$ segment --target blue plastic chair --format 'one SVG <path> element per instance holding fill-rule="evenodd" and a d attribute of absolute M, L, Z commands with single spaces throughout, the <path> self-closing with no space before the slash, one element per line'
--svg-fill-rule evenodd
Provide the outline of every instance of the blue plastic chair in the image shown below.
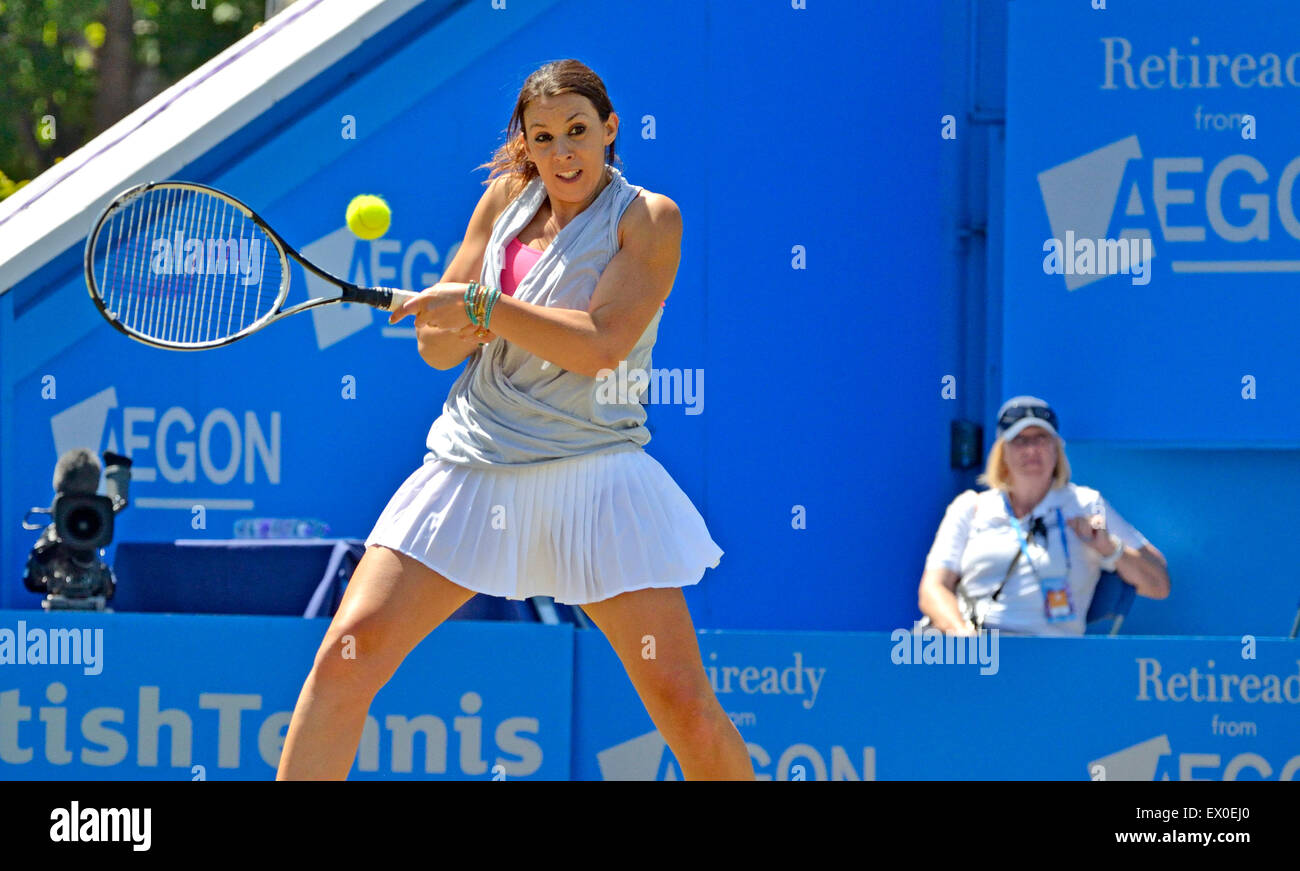
<path fill-rule="evenodd" d="M 1131 607 L 1136 595 L 1136 589 L 1114 572 L 1102 572 L 1086 616 L 1086 625 L 1091 626 L 1107 619 L 1114 620 L 1107 635 L 1114 636 L 1118 634 L 1121 626 Z"/>

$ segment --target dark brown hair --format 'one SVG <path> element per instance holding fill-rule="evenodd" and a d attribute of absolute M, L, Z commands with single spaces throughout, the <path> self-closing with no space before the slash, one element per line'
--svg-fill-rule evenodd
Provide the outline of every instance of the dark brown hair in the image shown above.
<path fill-rule="evenodd" d="M 483 184 L 488 185 L 499 175 L 515 175 L 511 193 L 512 197 L 540 173 L 526 153 L 523 125 L 524 110 L 528 103 L 539 97 L 552 97 L 567 93 L 574 93 L 587 98 L 595 109 L 602 126 L 614 110 L 604 84 L 598 75 L 582 62 L 574 59 L 548 62 L 528 76 L 519 93 L 514 111 L 506 131 L 506 142 L 494 152 L 493 159 L 476 168 L 490 168 L 490 174 Z M 615 154 L 615 143 L 611 142 L 607 148 L 607 162 L 613 165 L 618 159 Z"/>

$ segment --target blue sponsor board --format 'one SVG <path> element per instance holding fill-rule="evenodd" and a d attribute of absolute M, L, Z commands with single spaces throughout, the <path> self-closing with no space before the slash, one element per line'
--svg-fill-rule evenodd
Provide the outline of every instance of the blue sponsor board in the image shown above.
<path fill-rule="evenodd" d="M 1300 773 L 1300 659 L 1294 644 L 1276 640 L 1123 638 L 1046 639 L 990 636 L 965 646 L 901 630 L 894 633 L 700 633 L 701 650 L 717 696 L 748 745 L 757 775 L 763 779 L 907 780 L 1026 779 L 1076 780 L 1293 779 Z M 573 762 L 575 779 L 681 779 L 680 766 L 648 718 L 608 644 L 596 632 L 578 632 Z"/>
<path fill-rule="evenodd" d="M 1007 103 L 1002 394 L 1029 393 L 1048 397 L 1063 413 L 1067 438 L 1191 443 L 1296 444 L 1300 439 L 1300 371 L 1294 364 L 1294 326 L 1300 306 L 1294 287 L 1300 266 L 1300 191 L 1300 118 L 1294 110 L 1300 91 L 1300 7 L 1261 0 L 1183 0 L 1172 17 L 1167 4 L 1114 4 L 1101 11 L 1083 3 L 1018 0 L 1010 5 Z"/>
<path fill-rule="evenodd" d="M 887 717 L 893 706 L 887 696 L 864 695 L 860 678 L 874 635 L 863 633 L 779 633 L 708 631 L 698 634 L 702 657 L 717 697 L 748 744 L 757 777 L 768 780 L 812 779 L 875 780 L 876 722 Z M 574 778 L 581 780 L 681 780 L 681 768 L 644 710 L 622 666 L 605 638 L 596 630 L 576 633 Z"/>
<path fill-rule="evenodd" d="M 27 611 L 0 611 L 0 780 L 263 780 L 273 778 L 292 711 L 328 622 L 295 618 L 120 614 L 50 614 Z M 412 652 L 372 703 L 350 780 L 437 779 L 461 780 L 564 779 L 569 778 L 573 633 L 569 627 L 453 621 L 442 626 Z"/>
<path fill-rule="evenodd" d="M 718 698 L 747 743 L 757 774 L 765 780 L 1036 779 L 1146 780 L 1221 779 L 1293 780 L 1300 774 L 1300 659 L 1293 644 L 1276 639 L 1034 638 L 989 636 L 964 643 L 897 630 L 896 634 L 705 632 L 698 635 L 704 664 Z M 327 623 L 293 618 L 110 614 L 77 615 L 0 610 L 0 780 L 268 779 L 273 778 L 289 716 Z M 681 779 L 681 767 L 649 719 L 608 642 L 595 630 L 482 622 L 451 622 L 439 628 L 410 655 L 373 702 L 351 779 Z"/>

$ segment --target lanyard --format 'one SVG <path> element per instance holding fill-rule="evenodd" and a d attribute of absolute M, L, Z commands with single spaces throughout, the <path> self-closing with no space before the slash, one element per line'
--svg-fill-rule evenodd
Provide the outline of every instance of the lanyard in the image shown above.
<path fill-rule="evenodd" d="M 1026 536 L 1005 492 L 1002 493 L 1010 522 L 1017 535 L 1021 552 L 1032 570 L 1037 577 L 1037 572 L 1029 553 Z M 1066 562 L 1068 575 L 1072 568 L 1068 547 L 1068 542 L 1064 532 L 1064 524 L 1061 511 L 1058 506 L 1055 511 L 1060 536 Z"/>
<path fill-rule="evenodd" d="M 1058 531 L 1060 535 L 1062 545 L 1067 566 L 1067 575 L 1071 572 L 1072 566 L 1068 546 L 1068 540 L 1065 534 L 1065 524 L 1063 520 L 1062 514 L 1058 506 L 1055 510 L 1058 526 Z"/>

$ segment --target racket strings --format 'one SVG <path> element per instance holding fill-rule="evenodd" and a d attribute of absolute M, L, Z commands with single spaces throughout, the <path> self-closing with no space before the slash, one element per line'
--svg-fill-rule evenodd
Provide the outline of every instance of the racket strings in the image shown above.
<path fill-rule="evenodd" d="M 113 210 L 101 225 L 94 241 L 91 264 L 98 286 L 95 290 L 106 312 L 128 330 L 158 342 L 180 347 L 221 343 L 275 313 L 284 280 L 281 258 L 273 240 L 237 207 L 205 191 L 159 185 Z"/>

